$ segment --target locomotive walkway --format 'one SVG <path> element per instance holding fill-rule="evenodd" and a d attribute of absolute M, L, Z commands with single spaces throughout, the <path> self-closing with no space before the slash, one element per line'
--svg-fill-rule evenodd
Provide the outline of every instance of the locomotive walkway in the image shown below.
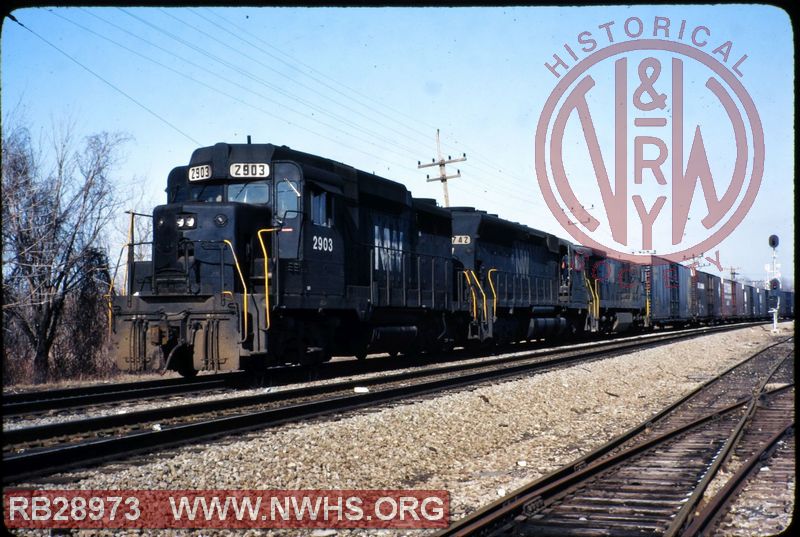
<path fill-rule="evenodd" d="M 350 381 L 221 400 L 55 424 L 7 431 L 4 446 L 5 482 L 13 482 L 25 478 L 177 445 L 290 422 L 315 418 L 478 383 L 564 367 L 586 360 L 594 360 L 721 331 L 740 328 L 740 324 L 629 338 L 619 341 L 588 344 L 572 348 L 518 353 L 467 364 L 447 365 L 425 370 L 402 373 L 366 380 Z M 356 387 L 369 388 L 353 393 Z"/>
<path fill-rule="evenodd" d="M 794 415 L 793 337 L 758 352 L 745 361 L 706 383 L 654 417 L 583 458 L 568 465 L 459 521 L 438 536 L 483 535 L 499 536 L 524 534 L 576 536 L 679 535 L 696 535 L 724 515 L 723 507 L 728 499 L 767 451 L 775 451 L 779 440 L 793 439 Z M 708 485 L 731 454 L 747 461 L 731 483 L 694 519 Z M 782 454 L 794 453 L 783 448 Z M 786 473 L 776 472 L 778 479 Z"/>

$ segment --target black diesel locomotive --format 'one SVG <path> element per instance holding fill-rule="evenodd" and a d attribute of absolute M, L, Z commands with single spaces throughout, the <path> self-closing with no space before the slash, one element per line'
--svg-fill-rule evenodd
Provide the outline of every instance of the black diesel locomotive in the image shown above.
<path fill-rule="evenodd" d="M 268 365 L 286 363 L 311 364 L 329 360 L 331 356 L 444 350 L 474 342 L 508 342 L 589 332 L 616 332 L 663 323 L 766 317 L 765 292 L 699 272 L 685 276 L 689 268 L 656 260 L 650 265 L 638 265 L 607 258 L 602 252 L 578 246 L 551 235 L 472 208 L 440 208 L 434 200 L 413 198 L 405 186 L 328 159 L 269 144 L 220 144 L 195 150 L 188 165 L 174 168 L 168 177 L 167 204 L 154 208 L 151 261 L 134 261 L 130 239 L 125 292 L 111 300 L 111 332 L 116 362 L 121 370 L 173 369 L 188 377 L 200 370 L 260 369 Z M 793 308 L 793 294 L 783 300 L 782 309 Z"/>

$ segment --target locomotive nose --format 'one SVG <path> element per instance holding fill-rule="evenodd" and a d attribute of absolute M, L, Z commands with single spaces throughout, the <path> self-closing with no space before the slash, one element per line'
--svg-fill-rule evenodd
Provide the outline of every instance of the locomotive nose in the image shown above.
<path fill-rule="evenodd" d="M 223 230 L 235 221 L 235 204 L 209 204 L 198 203 L 194 204 L 176 204 L 157 207 L 154 211 L 154 233 L 167 241 L 182 232 L 184 236 L 192 236 L 192 232 L 202 230 L 202 236 L 206 237 L 208 233 L 214 234 L 214 229 Z"/>

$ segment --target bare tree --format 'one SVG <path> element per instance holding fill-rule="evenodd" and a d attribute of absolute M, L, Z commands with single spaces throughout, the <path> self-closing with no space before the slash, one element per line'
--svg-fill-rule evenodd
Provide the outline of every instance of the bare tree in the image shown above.
<path fill-rule="evenodd" d="M 81 279 L 81 283 L 67 295 L 61 321 L 50 356 L 52 377 L 75 378 L 89 376 L 108 375 L 113 369 L 113 362 L 107 352 L 109 303 L 108 296 L 111 283 L 108 258 L 104 250 L 89 249 L 84 267 L 88 277 Z"/>
<path fill-rule="evenodd" d="M 55 136 L 48 151 L 32 141 L 29 129 L 21 122 L 4 121 L 2 140 L 2 163 L 3 329 L 20 348 L 5 350 L 4 360 L 8 359 L 8 353 L 15 353 L 33 361 L 34 383 L 47 381 L 52 351 L 70 293 L 87 288 L 87 282 L 97 277 L 99 252 L 105 264 L 104 230 L 120 207 L 109 176 L 127 136 L 103 132 L 88 137 L 76 144 L 69 125 Z M 84 329 L 96 328 L 88 324 Z"/>

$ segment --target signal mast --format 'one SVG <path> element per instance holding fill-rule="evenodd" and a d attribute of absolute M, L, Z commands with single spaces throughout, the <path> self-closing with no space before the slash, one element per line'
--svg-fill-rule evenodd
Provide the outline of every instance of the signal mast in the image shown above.
<path fill-rule="evenodd" d="M 780 291 L 780 281 L 777 276 L 776 254 L 776 250 L 779 243 L 779 239 L 777 235 L 771 235 L 769 238 L 769 245 L 772 249 L 772 261 L 770 274 L 769 291 Z M 773 314 L 773 325 L 772 332 L 778 332 L 777 324 L 780 305 L 780 292 L 775 292 L 776 299 L 774 305 L 768 312 Z"/>

